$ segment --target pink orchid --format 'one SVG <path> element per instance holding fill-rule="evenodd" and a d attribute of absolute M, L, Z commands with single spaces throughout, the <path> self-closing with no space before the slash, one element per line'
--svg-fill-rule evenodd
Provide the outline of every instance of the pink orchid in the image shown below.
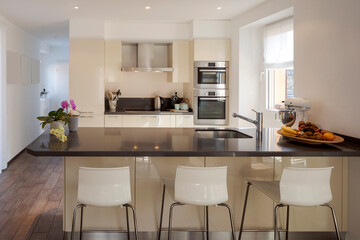
<path fill-rule="evenodd" d="M 63 101 L 61 102 L 61 106 L 64 110 L 66 108 L 67 111 L 69 106 L 69 105 L 67 101 Z"/>
<path fill-rule="evenodd" d="M 76 110 L 76 106 L 74 100 L 70 99 L 71 108 L 74 110 Z"/>

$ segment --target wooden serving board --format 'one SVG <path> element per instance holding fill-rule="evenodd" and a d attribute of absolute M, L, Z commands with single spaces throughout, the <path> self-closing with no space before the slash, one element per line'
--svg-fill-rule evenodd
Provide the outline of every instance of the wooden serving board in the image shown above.
<path fill-rule="evenodd" d="M 288 138 L 288 139 L 304 143 L 311 144 L 327 144 L 340 143 L 344 141 L 344 140 L 342 137 L 335 135 L 335 139 L 332 141 L 318 140 L 302 138 L 293 136 L 287 133 L 280 129 L 280 130 L 277 131 L 277 133 Z"/>
<path fill-rule="evenodd" d="M 190 112 L 187 110 L 180 110 L 170 109 L 171 112 L 180 112 L 178 113 L 183 112 Z"/>

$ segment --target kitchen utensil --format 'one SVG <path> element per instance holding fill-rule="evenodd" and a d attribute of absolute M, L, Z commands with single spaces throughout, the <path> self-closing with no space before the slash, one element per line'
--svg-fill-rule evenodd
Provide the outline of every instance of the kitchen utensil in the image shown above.
<path fill-rule="evenodd" d="M 281 122 L 287 126 L 290 127 L 295 123 L 296 119 L 296 110 L 280 110 L 279 113 L 279 117 Z"/>
<path fill-rule="evenodd" d="M 114 96 L 111 91 L 107 90 L 105 93 L 105 96 L 107 100 L 114 100 Z"/>

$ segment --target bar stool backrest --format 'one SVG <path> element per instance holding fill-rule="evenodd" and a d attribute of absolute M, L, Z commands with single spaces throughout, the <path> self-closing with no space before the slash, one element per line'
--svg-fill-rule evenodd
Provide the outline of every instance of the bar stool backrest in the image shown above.
<path fill-rule="evenodd" d="M 131 202 L 130 174 L 129 167 L 113 168 L 97 168 L 79 167 L 78 192 L 78 202 L 88 205 L 99 206 L 119 206 Z"/>
<path fill-rule="evenodd" d="M 332 195 L 330 187 L 330 180 L 331 172 L 333 167 L 319 168 L 293 168 L 291 167 L 283 169 L 283 171 L 280 183 L 280 202 L 285 204 L 299 206 L 316 206 L 324 204 L 330 202 L 332 199 Z"/>
<path fill-rule="evenodd" d="M 228 200 L 227 183 L 227 166 L 219 167 L 196 167 L 178 166 L 176 171 L 175 184 L 175 201 L 177 201 L 185 204 L 198 205 L 203 206 L 214 205 L 226 202 Z"/>

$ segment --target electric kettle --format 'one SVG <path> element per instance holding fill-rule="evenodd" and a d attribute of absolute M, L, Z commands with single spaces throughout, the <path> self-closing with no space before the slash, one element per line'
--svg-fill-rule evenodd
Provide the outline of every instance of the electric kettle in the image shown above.
<path fill-rule="evenodd" d="M 154 109 L 157 110 L 161 110 L 161 108 L 164 102 L 162 97 L 158 96 L 157 95 L 154 99 Z"/>

